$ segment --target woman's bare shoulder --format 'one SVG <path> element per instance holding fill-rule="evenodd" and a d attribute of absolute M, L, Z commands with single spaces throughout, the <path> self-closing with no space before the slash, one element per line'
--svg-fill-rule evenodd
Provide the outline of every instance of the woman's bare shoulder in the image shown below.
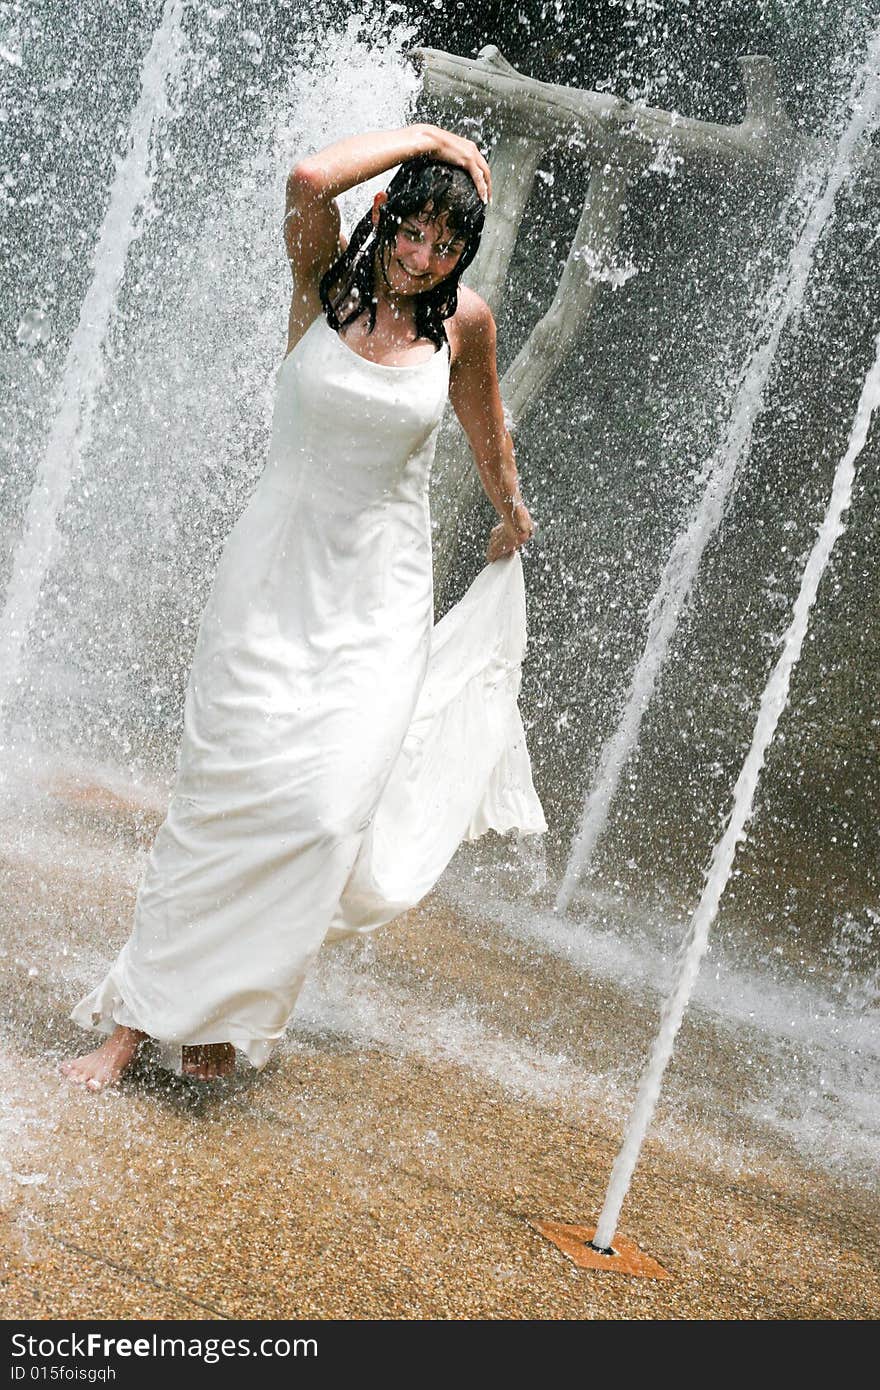
<path fill-rule="evenodd" d="M 491 309 L 483 297 L 468 287 L 460 285 L 458 291 L 458 301 L 456 312 L 444 322 L 450 346 L 451 362 L 483 353 L 495 347 L 495 321 Z"/>

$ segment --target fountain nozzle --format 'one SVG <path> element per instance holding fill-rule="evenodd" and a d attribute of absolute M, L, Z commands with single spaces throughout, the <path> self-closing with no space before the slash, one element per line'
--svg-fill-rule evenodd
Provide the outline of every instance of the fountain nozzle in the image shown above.
<path fill-rule="evenodd" d="M 619 1236 L 615 1236 L 616 1246 L 597 1246 L 594 1242 L 596 1227 L 541 1220 L 530 1220 L 529 1224 L 551 1242 L 579 1268 L 617 1273 L 635 1277 L 666 1279 L 672 1276 L 656 1261 L 642 1252 L 635 1243 Z"/>

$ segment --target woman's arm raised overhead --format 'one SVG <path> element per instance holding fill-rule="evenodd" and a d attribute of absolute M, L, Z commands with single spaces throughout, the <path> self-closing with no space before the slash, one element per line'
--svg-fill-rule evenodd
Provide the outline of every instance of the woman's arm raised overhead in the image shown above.
<path fill-rule="evenodd" d="M 485 492 L 502 519 L 491 534 L 488 557 L 491 561 L 517 548 L 530 539 L 534 531 L 534 524 L 521 496 L 512 438 L 506 426 L 497 373 L 496 344 L 496 325 L 489 306 L 473 291 L 461 286 L 459 308 L 454 317 L 458 339 L 458 348 L 450 375 L 450 400 L 468 439 Z"/>
<path fill-rule="evenodd" d="M 290 312 L 288 351 L 321 309 L 318 287 L 322 276 L 348 244 L 340 230 L 340 215 L 336 196 L 416 156 L 425 154 L 466 167 L 483 199 L 491 197 L 491 178 L 488 163 L 474 142 L 432 125 L 419 123 L 396 129 L 370 132 L 336 141 L 297 163 L 287 177 L 284 229 L 285 245 L 295 285 Z"/>

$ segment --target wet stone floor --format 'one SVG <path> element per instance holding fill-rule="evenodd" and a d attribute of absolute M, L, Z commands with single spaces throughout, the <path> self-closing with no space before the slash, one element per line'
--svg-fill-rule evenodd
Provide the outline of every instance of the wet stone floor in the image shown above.
<path fill-rule="evenodd" d="M 695 1019 L 684 1028 L 677 1051 L 713 1080 L 703 1103 L 665 1103 L 651 1132 L 624 1208 L 620 1228 L 672 1276 L 663 1282 L 580 1270 L 529 1224 L 534 1219 L 587 1223 L 597 1216 L 634 1082 L 657 1017 L 605 983 L 591 994 L 573 968 L 462 914 L 441 890 L 369 942 L 343 943 L 324 952 L 282 1047 L 259 1075 L 240 1058 L 233 1078 L 210 1087 L 162 1072 L 146 1052 L 121 1086 L 95 1097 L 65 1082 L 58 1063 L 88 1040 L 65 1016 L 126 936 L 141 858 L 107 854 L 113 827 L 97 818 L 58 828 L 58 845 L 44 824 L 38 845 L 21 840 L 0 864 L 3 937 L 0 1144 L 0 1308 L 5 1319 L 431 1318 L 436 1319 L 731 1318 L 875 1318 L 880 1312 L 880 1255 L 874 1193 L 818 1168 L 781 1140 L 743 1134 L 725 1118 L 724 1093 L 746 1084 L 722 1035 Z"/>

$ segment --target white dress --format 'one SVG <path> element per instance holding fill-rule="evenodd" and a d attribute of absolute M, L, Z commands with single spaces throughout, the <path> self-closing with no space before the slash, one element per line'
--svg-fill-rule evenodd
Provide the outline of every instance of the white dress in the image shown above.
<path fill-rule="evenodd" d="M 517 552 L 485 566 L 460 601 L 434 627 L 429 477 L 449 382 L 448 345 L 423 361 L 396 367 L 368 361 L 343 342 L 321 313 L 278 369 L 271 441 L 266 469 L 225 544 L 198 634 L 188 685 L 176 780 L 165 820 L 157 833 L 138 892 L 132 933 L 104 980 L 70 1014 L 81 1025 L 108 1033 L 120 1022 L 158 1038 L 178 1066 L 180 1045 L 232 1041 L 256 1068 L 264 1066 L 285 1029 L 311 963 L 323 942 L 381 926 L 418 902 L 436 882 L 461 842 L 489 830 L 540 833 L 548 828 L 535 791 L 518 704 L 527 623 L 521 558 Z"/>

